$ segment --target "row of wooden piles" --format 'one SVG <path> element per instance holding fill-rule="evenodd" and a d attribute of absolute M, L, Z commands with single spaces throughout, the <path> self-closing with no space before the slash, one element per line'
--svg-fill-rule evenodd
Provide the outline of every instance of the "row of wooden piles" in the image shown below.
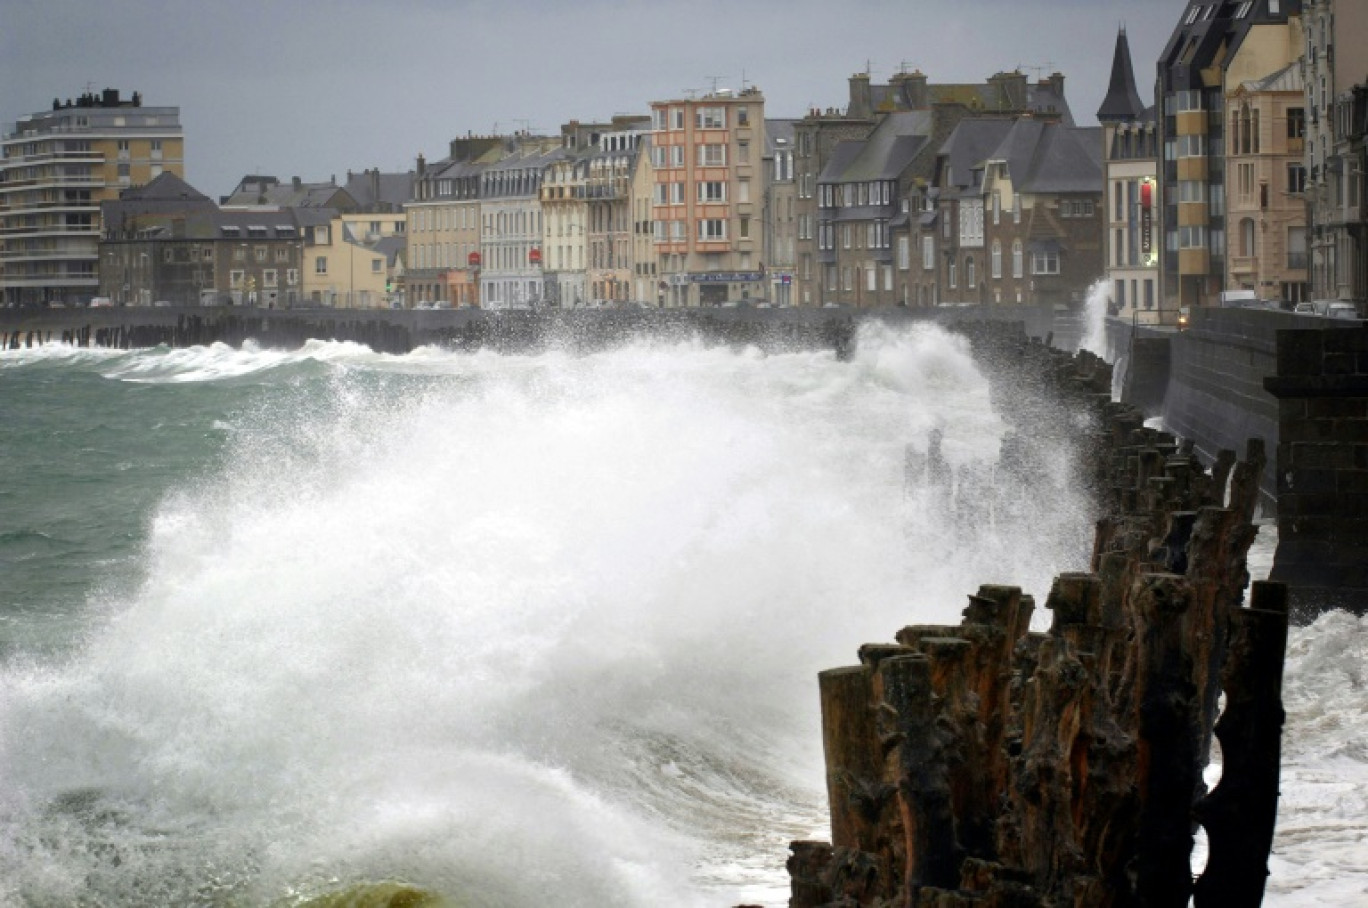
<path fill-rule="evenodd" d="M 1088 353 L 1070 357 L 1036 343 L 1023 348 L 992 329 L 974 342 L 998 347 L 999 386 L 1092 414 L 1077 480 L 1091 485 L 1101 508 L 1089 572 L 1059 575 L 1043 604 L 1051 617 L 1048 632 L 1030 631 L 1036 602 L 1014 586 L 982 586 L 970 599 L 959 626 L 910 625 L 895 633 L 895 643 L 861 646 L 858 664 L 819 675 L 832 842 L 799 841 L 791 845 L 792 908 L 1040 906 L 1241 906 L 1261 903 L 1275 821 L 1282 721 L 1281 679 L 1287 627 L 1286 592 L 1280 584 L 1255 583 L 1248 607 L 1243 601 L 1264 450 L 1253 440 L 1243 461 L 1226 451 L 1210 471 L 1170 435 L 1145 427 L 1138 411 L 1110 402 L 1110 368 Z M 1221 781 L 1209 793 L 1204 783 L 1214 732 L 1221 750 Z M 1210 859 L 1193 880 L 1194 832 L 1205 827 Z M 1025 374 L 1045 377 L 1031 388 Z"/>

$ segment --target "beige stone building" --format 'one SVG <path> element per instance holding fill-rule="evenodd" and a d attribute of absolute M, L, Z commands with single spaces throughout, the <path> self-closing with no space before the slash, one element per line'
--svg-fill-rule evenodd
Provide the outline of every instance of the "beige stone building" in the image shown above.
<path fill-rule="evenodd" d="M 303 298 L 306 304 L 342 308 L 388 308 L 392 297 L 393 265 L 386 240 L 402 239 L 405 232 L 405 216 L 403 212 L 344 213 L 326 209 L 320 210 L 296 209 L 304 234 Z"/>
<path fill-rule="evenodd" d="M 1161 258 L 1162 297 L 1166 308 L 1218 304 L 1229 276 L 1228 259 L 1236 241 L 1226 209 L 1234 172 L 1228 165 L 1229 136 L 1236 126 L 1228 121 L 1228 96 L 1249 82 L 1261 82 L 1300 59 L 1303 43 L 1299 4 L 1288 0 L 1242 0 L 1238 3 L 1194 2 L 1187 5 L 1159 60 L 1157 94 L 1163 164 L 1160 175 L 1165 243 Z M 1251 135 L 1269 136 L 1273 125 L 1262 123 L 1253 131 L 1251 110 Z"/>
<path fill-rule="evenodd" d="M 455 306 L 475 306 L 480 304 L 480 278 L 484 265 L 481 248 L 482 178 L 486 168 L 506 155 L 505 139 L 495 136 L 469 136 L 451 141 L 448 157 L 430 165 L 420 155 L 412 197 L 405 205 L 407 246 L 405 252 L 404 305 L 409 308 L 425 303 L 434 304 L 442 302 Z"/>
<path fill-rule="evenodd" d="M 697 97 L 652 102 L 652 163 L 655 174 L 653 216 L 658 273 L 665 285 L 663 304 L 668 307 L 716 306 L 763 298 L 768 290 L 762 264 L 765 130 L 763 94 L 754 87 L 737 92 L 723 89 Z"/>
<path fill-rule="evenodd" d="M 1226 94 L 1226 196 L 1229 228 L 1226 291 L 1252 291 L 1259 300 L 1277 300 L 1292 304 L 1309 298 L 1304 151 L 1305 118 L 1303 81 L 1299 62 L 1295 62 L 1261 80 L 1247 81 Z"/>
<path fill-rule="evenodd" d="M 177 107 L 146 107 L 138 93 L 125 100 L 115 88 L 63 102 L 54 98 L 52 109 L 21 117 L 0 141 L 0 303 L 14 306 L 85 305 L 97 292 L 100 283 L 98 245 L 101 234 L 101 202 L 118 200 L 120 191 L 147 184 L 165 172 L 184 178 L 183 135 Z"/>

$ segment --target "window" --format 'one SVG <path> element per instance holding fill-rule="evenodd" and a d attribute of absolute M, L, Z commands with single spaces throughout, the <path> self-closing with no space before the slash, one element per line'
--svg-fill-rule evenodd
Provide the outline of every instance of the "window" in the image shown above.
<path fill-rule="evenodd" d="M 722 144 L 704 144 L 699 147 L 699 158 L 698 163 L 702 166 L 725 166 L 727 162 L 726 157 L 726 146 Z M 682 155 L 680 163 L 682 164 Z M 678 149 L 682 152 L 682 148 Z"/>
<path fill-rule="evenodd" d="M 873 292 L 877 290 L 877 279 L 876 272 L 872 264 L 866 267 L 866 291 Z"/>
<path fill-rule="evenodd" d="M 976 264 L 972 255 L 966 258 L 965 272 L 966 278 L 966 286 L 971 289 L 976 285 Z"/>
<path fill-rule="evenodd" d="M 314 227 L 314 245 L 330 245 L 330 228 L 326 225 Z"/>
<path fill-rule="evenodd" d="M 1000 224 L 1001 212 L 1001 199 L 999 190 L 994 190 L 992 197 L 992 220 L 994 225 Z"/>
<path fill-rule="evenodd" d="M 318 256 L 315 260 L 315 274 L 322 275 L 327 274 L 327 269 L 328 261 L 326 256 Z"/>
<path fill-rule="evenodd" d="M 381 273 L 383 260 L 378 258 L 372 260 L 371 265 L 372 265 L 371 272 L 376 274 Z"/>
<path fill-rule="evenodd" d="M 245 277 L 245 272 L 242 270 L 238 270 L 234 269 L 229 272 L 230 287 L 240 287 L 243 285 Z"/>
<path fill-rule="evenodd" d="M 745 106 L 736 106 L 736 120 L 738 126 L 749 126 L 748 113 L 748 108 Z"/>
<path fill-rule="evenodd" d="M 274 288 L 278 286 L 278 271 L 275 269 L 266 269 L 262 272 L 263 276 L 263 288 Z"/>
<path fill-rule="evenodd" d="M 934 237 L 925 235 L 922 239 L 922 264 L 923 270 L 929 271 L 934 270 L 935 264 L 935 260 Z"/>
<path fill-rule="evenodd" d="M 680 145 L 670 146 L 670 165 L 674 167 L 680 167 L 684 166 L 684 147 Z"/>
<path fill-rule="evenodd" d="M 700 219 L 698 223 L 698 239 L 703 240 L 726 240 L 726 221 L 722 219 Z"/>
<path fill-rule="evenodd" d="M 705 181 L 697 184 L 698 194 L 698 201 L 702 203 L 717 202 L 726 202 L 726 183 L 722 181 Z"/>
<path fill-rule="evenodd" d="M 737 159 L 739 164 L 750 164 L 750 144 L 747 142 L 739 142 Z"/>
<path fill-rule="evenodd" d="M 992 245 L 991 264 L 992 277 L 999 280 L 1002 276 L 1002 251 L 1000 241 L 994 240 Z"/>
<path fill-rule="evenodd" d="M 750 203 L 749 180 L 740 180 L 737 185 L 737 201 L 740 203 Z M 790 209 L 791 207 L 791 198 L 790 200 Z"/>
<path fill-rule="evenodd" d="M 291 268 L 286 270 L 286 281 L 288 286 L 296 286 L 299 282 L 299 274 L 298 269 Z"/>
<path fill-rule="evenodd" d="M 852 230 L 850 224 L 844 224 L 842 227 L 842 248 L 849 249 L 852 247 Z"/>
<path fill-rule="evenodd" d="M 1060 273 L 1060 262 L 1058 252 L 1045 251 L 1033 253 L 1033 260 L 1032 273 L 1039 275 L 1051 275 Z"/>
<path fill-rule="evenodd" d="M 1021 240 L 1015 240 L 1013 244 L 1012 255 L 1012 271 L 1014 279 L 1023 277 L 1023 245 Z"/>
<path fill-rule="evenodd" d="M 669 112 L 670 116 L 670 127 L 677 130 L 684 128 L 684 112 L 682 108 L 671 108 Z"/>
<path fill-rule="evenodd" d="M 695 113 L 695 127 L 701 129 L 722 129 L 726 127 L 726 107 L 698 107 Z"/>
<path fill-rule="evenodd" d="M 255 261 L 259 263 L 264 263 L 267 259 L 267 247 L 258 245 L 254 247 L 253 252 Z"/>
<path fill-rule="evenodd" d="M 1290 139 L 1300 139 L 1304 137 L 1305 133 L 1305 112 L 1303 108 L 1289 108 L 1287 111 L 1287 137 Z"/>
<path fill-rule="evenodd" d="M 949 287 L 953 289 L 957 287 L 957 271 L 956 262 L 951 261 L 948 266 L 948 281 Z"/>
<path fill-rule="evenodd" d="M 1306 176 L 1306 171 L 1304 165 L 1294 162 L 1287 164 L 1287 192 L 1297 194 L 1305 192 Z"/>
<path fill-rule="evenodd" d="M 739 218 L 739 239 L 750 239 L 750 218 L 743 216 Z"/>

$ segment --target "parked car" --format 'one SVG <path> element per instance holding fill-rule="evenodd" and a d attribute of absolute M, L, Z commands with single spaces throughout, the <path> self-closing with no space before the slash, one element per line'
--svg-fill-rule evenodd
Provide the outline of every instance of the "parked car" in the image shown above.
<path fill-rule="evenodd" d="M 106 297 L 97 297 L 92 298 L 89 304 L 91 308 L 112 308 L 114 305 L 112 298 Z"/>
<path fill-rule="evenodd" d="M 1360 318 L 1357 307 L 1354 303 L 1348 302 L 1333 302 L 1327 307 L 1326 314 L 1327 318 L 1337 319 L 1356 320 Z"/>
<path fill-rule="evenodd" d="M 1309 301 L 1298 302 L 1294 307 L 1292 311 L 1296 314 L 1315 315 L 1316 311 L 1314 304 Z"/>

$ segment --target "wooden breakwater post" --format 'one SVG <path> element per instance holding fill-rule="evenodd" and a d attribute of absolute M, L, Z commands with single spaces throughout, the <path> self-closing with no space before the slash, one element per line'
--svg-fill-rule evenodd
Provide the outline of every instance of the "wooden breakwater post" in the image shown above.
<path fill-rule="evenodd" d="M 967 908 L 971 906 L 1178 906 L 1257 905 L 1262 899 L 1277 799 L 1282 664 L 1287 625 L 1286 590 L 1279 584 L 1256 584 L 1248 607 L 1243 601 L 1264 447 L 1252 440 L 1243 459 L 1225 451 L 1210 471 L 1173 436 L 1143 427 L 1143 415 L 1100 392 L 1111 375 L 1088 356 L 1067 358 L 1037 344 L 1011 354 L 1006 384 L 1089 407 L 1098 418 L 1074 475 L 1093 489 L 1100 509 L 1089 572 L 1057 576 L 1043 604 L 1053 620 L 1045 633 L 1028 630 L 1037 602 L 1014 586 L 984 586 L 971 596 L 959 625 L 913 625 L 894 633 L 895 643 L 862 646 L 858 665 L 822 672 L 819 679 L 832 841 L 794 843 L 788 863 L 792 908 Z M 1211 859 L 1194 884 L 1191 863 L 1196 823 L 1206 827 Z M 1203 782 L 1214 732 L 1221 745 L 1224 775 L 1211 793 Z M 1015 470 L 1028 468 L 1030 444 L 1014 439 Z M 1021 386 L 1023 374 L 1045 366 L 1042 378 Z"/>

